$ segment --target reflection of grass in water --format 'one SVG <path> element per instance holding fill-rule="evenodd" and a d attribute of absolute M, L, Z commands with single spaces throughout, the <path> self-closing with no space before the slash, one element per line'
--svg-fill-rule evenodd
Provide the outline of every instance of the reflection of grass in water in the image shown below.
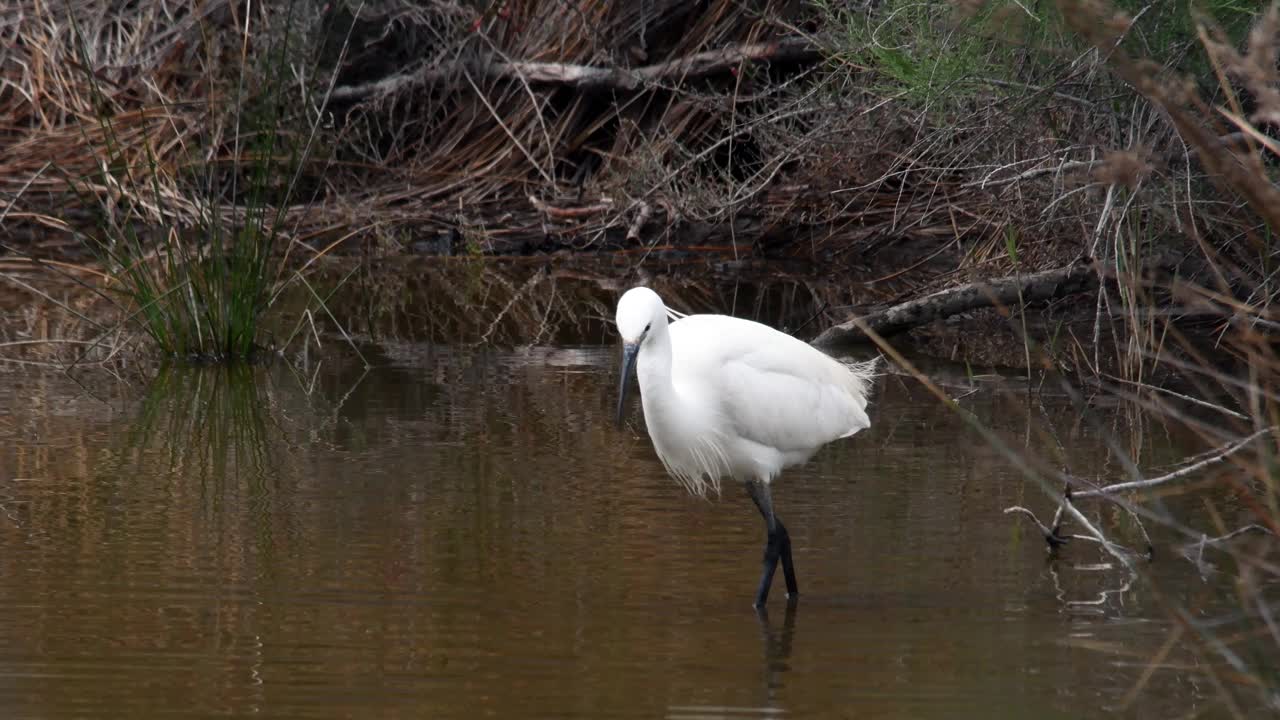
<path fill-rule="evenodd" d="M 613 326 L 614 303 L 623 290 L 636 284 L 649 284 L 673 307 L 685 312 L 730 312 L 812 338 L 840 315 L 825 309 L 850 306 L 860 289 L 848 283 L 838 283 L 812 266 L 766 265 L 721 271 L 707 258 L 669 266 L 662 277 L 640 277 L 611 262 L 588 258 L 548 265 L 543 262 L 486 260 L 426 259 L 384 264 L 375 262 L 352 271 L 338 264 L 313 281 L 317 292 L 334 311 L 337 325 L 373 339 L 487 346 L 551 345 L 616 342 Z M 285 299 L 285 315 L 302 316 L 307 298 L 297 293 Z M 312 335 L 304 322 L 304 336 Z M 351 274 L 351 282 L 341 282 Z"/>
<path fill-rule="evenodd" d="M 129 436 L 129 447 L 141 449 L 163 447 L 168 451 L 168 472 L 195 475 L 202 483 L 231 477 L 230 472 L 247 469 L 251 489 L 260 491 L 273 465 L 267 410 L 262 385 L 266 368 L 237 364 L 204 367 L 172 365 L 164 367 L 150 384 L 137 421 Z"/>

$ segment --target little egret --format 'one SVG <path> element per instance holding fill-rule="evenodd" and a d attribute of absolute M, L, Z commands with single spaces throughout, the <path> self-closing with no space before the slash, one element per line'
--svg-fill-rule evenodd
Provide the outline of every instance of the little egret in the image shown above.
<path fill-rule="evenodd" d="M 668 310 L 660 297 L 649 288 L 637 287 L 626 292 L 618 302 L 615 323 L 625 345 L 617 411 L 619 427 L 623 419 L 628 378 L 637 367 L 645 421 L 655 451 L 668 473 L 694 494 L 703 495 L 709 487 L 718 491 L 720 478 L 731 477 L 743 483 L 764 519 L 767 533 L 762 576 L 753 604 L 764 606 L 777 565 L 781 559 L 789 599 L 798 595 L 789 534 L 773 510 L 770 484 L 784 468 L 807 462 L 821 446 L 869 427 L 866 405 L 873 364 L 846 365 L 796 338 L 757 322 L 721 315 L 679 315 Z M 679 318 L 669 323 L 669 313 Z"/>

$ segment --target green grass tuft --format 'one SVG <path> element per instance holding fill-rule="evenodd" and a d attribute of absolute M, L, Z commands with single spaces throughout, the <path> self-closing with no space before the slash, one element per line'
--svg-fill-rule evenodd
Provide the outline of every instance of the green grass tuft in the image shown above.
<path fill-rule="evenodd" d="M 230 43 L 206 32 L 207 59 L 199 71 L 208 94 L 202 114 L 208 126 L 196 129 L 180 168 L 160 163 L 149 130 L 140 138 L 114 116 L 94 75 L 86 43 L 76 28 L 85 80 L 98 101 L 99 160 L 97 173 L 66 180 L 87 206 L 97 208 L 97 234 L 86 241 L 114 278 L 109 288 L 127 301 L 131 317 L 164 355 L 204 362 L 252 362 L 273 350 L 264 338 L 263 318 L 283 284 L 289 283 L 288 254 L 280 251 L 287 232 L 284 211 L 297 197 L 298 168 L 308 160 L 322 112 L 313 113 L 311 119 L 299 108 L 324 107 L 325 98 L 293 97 L 299 84 L 287 84 L 281 68 L 307 66 L 293 1 L 287 7 L 261 12 L 253 37 L 237 37 Z M 162 101 L 144 111 L 141 126 L 176 127 L 175 112 Z M 247 48 L 256 45 L 267 49 L 252 55 Z"/>

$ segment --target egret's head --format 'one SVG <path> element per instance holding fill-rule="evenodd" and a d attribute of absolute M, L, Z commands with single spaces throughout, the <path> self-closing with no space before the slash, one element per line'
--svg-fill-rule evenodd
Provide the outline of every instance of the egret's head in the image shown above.
<path fill-rule="evenodd" d="M 655 328 L 665 326 L 666 320 L 666 308 L 658 294 L 646 287 L 635 287 L 625 293 L 618 302 L 615 319 L 618 330 L 625 345 L 641 345 Z"/>
<path fill-rule="evenodd" d="M 626 292 L 618 302 L 615 319 L 618 330 L 623 340 L 623 360 L 617 411 L 617 422 L 620 428 L 624 417 L 627 383 L 634 371 L 639 350 L 644 342 L 657 334 L 665 333 L 667 321 L 666 310 L 661 298 L 653 291 L 644 287 L 637 287 Z"/>

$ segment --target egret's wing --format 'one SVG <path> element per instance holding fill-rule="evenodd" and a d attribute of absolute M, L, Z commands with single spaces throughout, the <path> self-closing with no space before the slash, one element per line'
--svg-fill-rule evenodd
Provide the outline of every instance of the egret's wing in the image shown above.
<path fill-rule="evenodd" d="M 716 416 L 715 422 L 743 438 L 783 451 L 812 449 L 837 438 L 848 436 L 870 426 L 865 410 L 873 365 L 847 366 L 802 341 L 761 324 L 737 318 L 715 315 L 691 315 L 670 325 L 673 343 L 672 379 L 687 399 Z"/>
<path fill-rule="evenodd" d="M 741 437 L 784 451 L 813 448 L 869 427 L 870 422 L 866 414 L 866 380 L 837 361 L 800 341 L 753 349 L 723 364 L 719 380 L 721 414 Z"/>

